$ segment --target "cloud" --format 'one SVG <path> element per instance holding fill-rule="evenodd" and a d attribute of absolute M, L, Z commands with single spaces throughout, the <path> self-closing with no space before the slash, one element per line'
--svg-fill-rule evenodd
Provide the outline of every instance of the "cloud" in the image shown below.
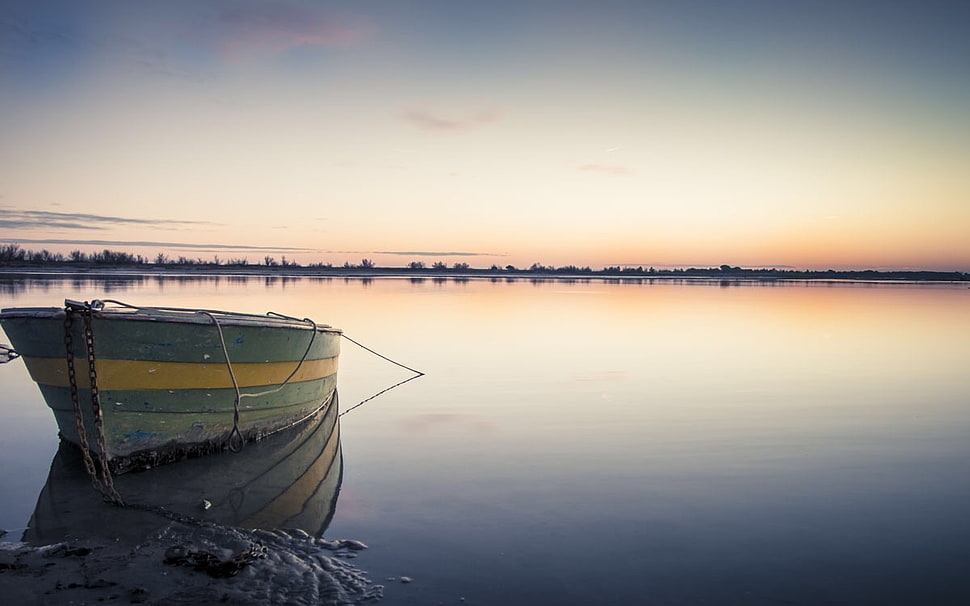
<path fill-rule="evenodd" d="M 372 254 L 396 255 L 401 256 L 433 256 L 437 257 L 442 256 L 505 256 L 492 253 L 472 252 L 450 252 L 428 251 L 368 251 Z"/>
<path fill-rule="evenodd" d="M 370 250 L 317 250 L 313 252 L 319 252 L 329 254 L 355 254 L 388 255 L 405 256 L 444 257 L 453 256 L 464 257 L 487 256 L 491 257 L 508 256 L 504 253 L 472 252 L 418 251 L 392 251 Z"/>
<path fill-rule="evenodd" d="M 139 219 L 80 213 L 62 213 L 46 211 L 0 209 L 0 227 L 12 229 L 65 229 L 98 230 L 113 226 L 136 225 L 160 229 L 173 229 L 190 226 L 208 225 L 213 226 L 222 224 L 205 221 L 158 220 L 146 219 Z"/>
<path fill-rule="evenodd" d="M 102 229 L 102 227 L 89 225 L 68 221 L 46 222 L 27 219 L 23 220 L 19 219 L 6 219 L 0 218 L 0 228 L 13 229 L 59 228 L 62 229 L 88 229 L 93 230 Z"/>
<path fill-rule="evenodd" d="M 619 165 L 605 164 L 585 164 L 578 167 L 576 170 L 581 171 L 598 173 L 613 176 L 621 176 L 633 174 L 633 171 L 627 167 Z"/>
<path fill-rule="evenodd" d="M 282 253 L 295 252 L 335 254 L 371 254 L 429 257 L 465 257 L 488 256 L 507 256 L 503 254 L 476 252 L 411 251 L 325 250 L 301 247 L 254 246 L 213 243 L 185 243 L 179 242 L 73 239 L 32 239 L 0 237 L 0 242 L 31 245 L 111 246 L 150 247 L 156 248 L 183 249 L 198 251 L 272 252 Z"/>
<path fill-rule="evenodd" d="M 309 46 L 346 47 L 365 39 L 373 33 L 374 27 L 366 22 L 351 22 L 324 15 L 311 4 L 284 3 L 260 3 L 230 7 L 206 22 L 198 29 L 198 37 L 204 37 L 218 48 L 223 55 L 231 57 L 253 53 L 264 53 L 279 54 L 296 47 Z"/>
<path fill-rule="evenodd" d="M 74 38 L 61 32 L 31 27 L 21 21 L 4 18 L 0 20 L 0 41 L 4 42 L 0 46 L 0 50 L 4 55 L 13 56 L 18 56 L 34 46 L 53 46 L 73 50 L 78 43 Z"/>
<path fill-rule="evenodd" d="M 500 121 L 503 117 L 502 111 L 485 108 L 463 116 L 446 116 L 429 110 L 419 109 L 410 110 L 401 115 L 403 119 L 420 130 L 435 132 L 446 132 L 467 131 Z"/>
<path fill-rule="evenodd" d="M 173 67 L 167 51 L 125 33 L 105 32 L 101 33 L 93 32 L 82 34 L 70 29 L 63 33 L 52 28 L 58 25 L 42 23 L 38 24 L 0 19 L 0 58 L 22 63 L 25 68 L 17 72 L 21 78 L 29 78 L 35 81 L 63 77 L 85 64 L 94 64 L 107 60 L 112 66 L 127 65 L 148 75 L 197 81 L 209 79 L 209 75 L 193 73 Z M 41 66 L 35 69 L 34 64 Z"/>
<path fill-rule="evenodd" d="M 56 239 L 30 239 L 4 238 L 0 237 L 0 242 L 5 242 L 19 244 L 56 244 L 78 246 L 124 246 L 186 249 L 201 251 L 215 251 L 224 250 L 233 251 L 288 252 L 319 252 L 314 249 L 294 247 L 280 247 L 254 246 L 207 243 L 198 244 L 174 242 L 140 241 L 106 240 Z"/>

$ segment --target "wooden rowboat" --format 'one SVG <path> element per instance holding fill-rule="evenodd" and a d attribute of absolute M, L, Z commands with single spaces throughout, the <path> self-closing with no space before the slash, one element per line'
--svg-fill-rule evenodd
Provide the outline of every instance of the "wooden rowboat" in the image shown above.
<path fill-rule="evenodd" d="M 0 323 L 52 410 L 63 438 L 103 458 L 114 473 L 152 466 L 196 454 L 241 447 L 244 442 L 254 440 L 306 420 L 331 403 L 335 389 L 341 330 L 273 313 L 264 316 L 220 311 L 171 308 L 139 308 L 115 301 L 84 303 L 66 301 L 64 308 L 11 308 L 0 310 Z"/>

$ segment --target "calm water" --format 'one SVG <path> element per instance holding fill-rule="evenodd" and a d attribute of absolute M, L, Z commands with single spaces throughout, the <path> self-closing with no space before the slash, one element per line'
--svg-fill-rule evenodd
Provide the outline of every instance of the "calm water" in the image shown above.
<path fill-rule="evenodd" d="M 343 480 L 327 536 L 359 539 L 371 547 L 356 561 L 376 582 L 386 582 L 385 604 L 969 604 L 970 594 L 970 292 L 965 285 L 928 285 L 669 283 L 374 279 L 2 280 L 0 305 L 60 305 L 63 299 L 114 298 L 137 304 L 280 312 L 341 326 L 354 339 L 427 374 L 342 416 Z M 56 426 L 21 361 L 0 366 L 2 390 L 0 525 L 14 541 L 23 533 L 57 449 Z M 339 384 L 341 407 L 347 408 L 410 374 L 344 341 Z M 409 585 L 382 580 L 410 576 Z"/>

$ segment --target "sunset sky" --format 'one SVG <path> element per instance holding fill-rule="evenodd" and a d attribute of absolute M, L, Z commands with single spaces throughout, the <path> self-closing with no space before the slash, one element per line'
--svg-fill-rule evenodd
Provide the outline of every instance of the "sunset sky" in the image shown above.
<path fill-rule="evenodd" d="M 61 251 L 109 248 L 139 253 L 262 260 L 265 255 L 341 264 L 369 257 L 380 265 L 402 266 L 412 261 L 504 265 L 765 266 L 807 268 L 970 270 L 970 3 L 949 1 L 611 1 L 261 1 L 51 2 L 7 0 L 0 5 L 0 242 Z"/>

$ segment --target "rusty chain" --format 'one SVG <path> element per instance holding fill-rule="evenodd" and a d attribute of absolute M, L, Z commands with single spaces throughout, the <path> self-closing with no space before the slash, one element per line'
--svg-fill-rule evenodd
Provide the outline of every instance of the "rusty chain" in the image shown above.
<path fill-rule="evenodd" d="M 95 487 L 106 501 L 124 507 L 124 502 L 114 486 L 111 472 L 108 464 L 103 425 L 103 415 L 99 400 L 92 323 L 92 306 L 86 303 L 80 306 L 72 301 L 65 306 L 64 336 L 70 390 L 79 445 L 81 449 L 85 467 Z M 94 424 L 96 444 L 98 449 L 98 464 L 97 466 L 92 457 L 78 392 L 76 368 L 73 343 L 73 316 L 78 311 L 82 317 L 88 371 L 89 387 Z M 98 465 L 102 470 L 98 473 Z"/>

